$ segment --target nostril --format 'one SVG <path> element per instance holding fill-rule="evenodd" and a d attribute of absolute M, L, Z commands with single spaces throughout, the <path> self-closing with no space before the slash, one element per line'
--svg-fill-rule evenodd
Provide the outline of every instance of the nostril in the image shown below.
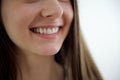
<path fill-rule="evenodd" d="M 52 17 L 52 15 L 48 15 L 45 17 L 50 17 L 48 18 Z"/>

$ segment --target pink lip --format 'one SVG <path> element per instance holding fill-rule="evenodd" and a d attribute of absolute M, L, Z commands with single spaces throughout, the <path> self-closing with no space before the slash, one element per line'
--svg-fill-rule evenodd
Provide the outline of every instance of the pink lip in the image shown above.
<path fill-rule="evenodd" d="M 39 37 L 45 39 L 54 39 L 58 37 L 61 31 L 61 28 L 58 29 L 60 30 L 56 33 L 52 34 L 41 34 L 32 32 L 33 36 L 35 36 L 39 38 Z M 33 28 L 37 28 L 39 27 L 35 27 Z M 47 25 L 46 29 L 48 27 Z M 53 27 L 55 26 L 50 26 Z M 49 26 L 49 28 L 50 28 L 50 27 Z"/>
<path fill-rule="evenodd" d="M 59 27 L 59 31 L 57 33 L 51 34 L 41 34 L 32 32 L 33 36 L 44 39 L 54 39 L 58 37 L 59 36 L 62 29 L 61 28 L 63 27 L 63 23 L 55 23 L 51 24 L 41 24 L 43 25 L 38 24 L 32 25 L 29 27 L 30 29 L 35 28 L 50 28 Z"/>
<path fill-rule="evenodd" d="M 57 33 L 51 34 L 36 34 L 37 36 L 45 39 L 52 39 L 57 38 L 60 32 L 60 29 Z"/>
<path fill-rule="evenodd" d="M 62 27 L 62 25 L 57 25 L 51 24 L 49 25 L 37 25 L 29 27 L 31 28 L 51 28 L 58 27 Z"/>

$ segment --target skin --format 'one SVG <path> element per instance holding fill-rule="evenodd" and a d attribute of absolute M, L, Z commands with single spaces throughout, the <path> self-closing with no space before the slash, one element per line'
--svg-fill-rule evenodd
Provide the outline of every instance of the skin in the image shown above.
<path fill-rule="evenodd" d="M 18 62 L 22 71 L 23 80 L 57 80 L 61 79 L 63 72 L 62 67 L 55 62 L 54 60 L 54 56 L 60 49 L 66 37 L 70 27 L 71 23 L 73 19 L 73 14 L 72 7 L 70 3 L 70 0 L 2 0 L 1 11 L 2 18 L 5 29 L 8 34 L 8 35 L 13 42 L 16 46 L 16 53 L 20 54 L 19 55 L 18 58 Z M 34 26 L 44 27 L 45 26 L 49 27 L 49 25 L 51 25 L 55 27 L 59 26 L 63 26 L 62 27 L 59 32 L 55 37 L 50 38 L 46 38 L 39 36 L 37 36 L 30 31 L 30 28 Z M 18 74 L 18 80 L 20 80 L 20 76 Z"/>

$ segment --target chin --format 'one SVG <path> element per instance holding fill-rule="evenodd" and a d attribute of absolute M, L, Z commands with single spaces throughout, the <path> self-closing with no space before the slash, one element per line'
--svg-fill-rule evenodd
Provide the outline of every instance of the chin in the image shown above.
<path fill-rule="evenodd" d="M 53 47 L 48 47 L 41 49 L 43 50 L 39 49 L 37 53 L 42 56 L 50 56 L 54 55 L 58 53 L 61 47 L 57 47 L 53 46 L 55 47 L 51 46 Z"/>

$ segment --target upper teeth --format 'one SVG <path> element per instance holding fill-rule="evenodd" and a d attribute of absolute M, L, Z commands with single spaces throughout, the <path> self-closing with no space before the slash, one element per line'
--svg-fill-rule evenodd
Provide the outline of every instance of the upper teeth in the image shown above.
<path fill-rule="evenodd" d="M 57 32 L 58 32 L 59 28 L 60 27 L 57 27 L 53 28 L 35 28 L 34 31 L 35 32 L 42 34 L 53 34 Z"/>

